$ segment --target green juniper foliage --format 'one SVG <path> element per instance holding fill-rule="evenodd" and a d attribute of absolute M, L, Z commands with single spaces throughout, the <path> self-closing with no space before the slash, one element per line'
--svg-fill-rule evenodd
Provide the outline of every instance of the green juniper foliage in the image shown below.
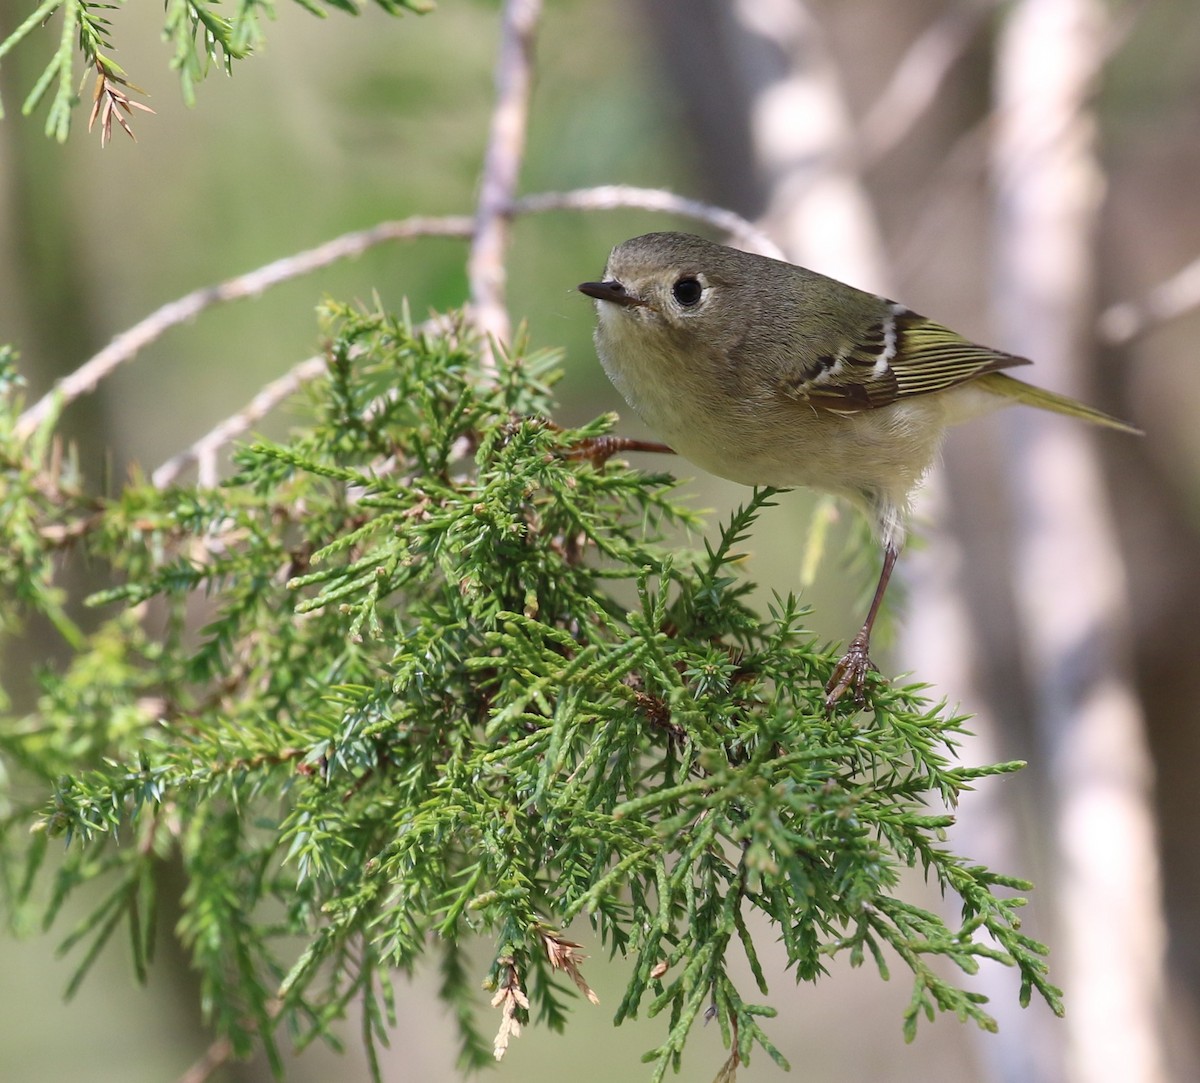
<path fill-rule="evenodd" d="M 102 884 L 103 899 L 64 942 L 78 961 L 72 991 L 114 933 L 125 931 L 140 976 L 155 950 L 155 888 L 167 862 L 179 866 L 186 886 L 176 934 L 193 957 L 208 1022 L 244 1056 L 260 1043 L 281 1075 L 280 1033 L 297 1046 L 322 1038 L 358 999 L 369 1050 L 396 1024 L 391 979 L 432 953 L 461 1036 L 461 1065 L 484 1065 L 530 1020 L 563 1028 L 572 999 L 590 994 L 580 938 L 623 959 L 629 983 L 615 1017 L 662 1016 L 662 1044 L 647 1054 L 655 1081 L 677 1067 L 697 1018 L 716 1017 L 731 1051 L 722 1079 L 759 1048 L 783 1064 L 768 1035 L 767 987 L 751 931 L 766 917 L 799 981 L 817 981 L 834 955 L 912 972 L 905 1034 L 940 1009 L 993 1029 L 983 998 L 946 980 L 937 956 L 972 974 L 983 957 L 1020 968 L 1023 1001 L 1035 990 L 1059 1011 L 1038 944 L 1019 932 L 1022 883 L 973 864 L 945 848 L 946 810 L 975 779 L 1019 766 L 965 767 L 953 760 L 964 722 L 926 704 L 915 690 L 873 684 L 871 713 L 822 708 L 832 655 L 805 631 L 796 598 L 778 597 L 765 615 L 750 608 L 739 548 L 774 494 L 761 489 L 696 553 L 668 540 L 699 523 L 675 498 L 672 477 L 602 462 L 595 445 L 613 419 L 566 432 L 549 423 L 554 356 L 515 349 L 486 370 L 460 323 L 422 335 L 405 319 L 327 305 L 328 376 L 310 391 L 312 420 L 285 443 L 261 442 L 236 453 L 236 474 L 220 489 L 157 489 L 135 480 L 110 499 L 89 496 L 44 431 L 25 444 L 10 434 L 19 401 L 11 357 L 5 354 L 0 513 L 4 632 L 16 632 L 14 609 L 52 619 L 71 658 L 41 675 L 41 698 L 28 717 L 2 719 L 1 887 L 13 914 L 43 913 L 47 927 L 81 884 Z M 90 599 L 104 620 L 86 635 L 73 622 L 58 583 L 59 564 L 85 557 L 117 584 Z M 917 866 L 962 908 L 955 924 L 897 896 L 902 870 Z M 758 990 L 740 989 L 729 971 L 747 958 Z"/>

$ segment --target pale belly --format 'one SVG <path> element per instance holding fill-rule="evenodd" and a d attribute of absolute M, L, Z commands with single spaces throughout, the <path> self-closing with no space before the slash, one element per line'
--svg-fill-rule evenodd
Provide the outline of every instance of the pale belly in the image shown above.
<path fill-rule="evenodd" d="M 944 428 L 943 408 L 935 399 L 897 404 L 848 417 L 816 412 L 799 402 L 730 411 L 731 417 L 714 418 L 711 414 L 697 418 L 644 417 L 680 455 L 711 473 L 748 485 L 803 486 L 856 498 L 884 498 L 902 504 L 938 455 Z"/>

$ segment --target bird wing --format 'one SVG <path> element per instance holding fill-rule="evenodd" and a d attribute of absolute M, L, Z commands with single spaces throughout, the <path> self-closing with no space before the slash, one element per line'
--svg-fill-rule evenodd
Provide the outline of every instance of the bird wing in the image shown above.
<path fill-rule="evenodd" d="M 799 370 L 790 373 L 780 384 L 782 394 L 832 413 L 851 414 L 885 406 L 903 398 L 946 390 L 996 370 L 1030 363 L 1028 359 L 978 345 L 943 326 L 900 305 L 888 302 L 888 310 L 880 317 L 865 324 L 863 331 L 830 352 L 818 354 Z"/>

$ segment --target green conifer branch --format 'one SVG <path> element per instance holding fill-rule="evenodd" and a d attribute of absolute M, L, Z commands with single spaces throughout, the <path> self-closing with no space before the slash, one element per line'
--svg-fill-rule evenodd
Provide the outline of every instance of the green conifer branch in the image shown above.
<path fill-rule="evenodd" d="M 361 1003 L 365 1042 L 385 1042 L 395 1014 L 390 978 L 434 952 L 460 1034 L 462 1065 L 479 1067 L 531 1022 L 562 1029 L 577 993 L 589 999 L 585 937 L 626 959 L 627 986 L 615 1018 L 662 1017 L 663 1042 L 648 1054 L 655 1080 L 677 1067 L 695 1022 L 715 1015 L 731 1052 L 724 1079 L 759 1050 L 784 1064 L 764 1025 L 773 1009 L 745 1000 L 730 963 L 747 959 L 759 997 L 771 995 L 749 917 L 765 918 L 800 981 L 823 979 L 830 957 L 871 958 L 885 979 L 898 960 L 913 977 L 905 1034 L 940 1010 L 994 1029 L 982 996 L 961 990 L 931 958 L 973 974 L 982 958 L 1019 968 L 1023 993 L 1062 1008 L 1044 967 L 1045 947 L 1020 933 L 1021 882 L 970 863 L 944 846 L 954 804 L 976 779 L 1015 770 L 1017 763 L 967 768 L 954 762 L 966 721 L 922 700 L 918 687 L 878 687 L 871 714 L 825 712 L 822 687 L 833 659 L 804 627 L 805 611 L 793 596 L 776 596 L 764 614 L 751 607 L 740 553 L 775 493 L 760 489 L 696 552 L 680 534 L 703 525 L 674 495 L 670 476 L 642 474 L 613 461 L 600 471 L 572 449 L 609 429 L 611 417 L 572 431 L 550 425 L 555 356 L 515 347 L 485 380 L 475 343 L 458 322 L 439 335 L 420 335 L 404 317 L 327 305 L 329 376 L 307 389 L 312 420 L 283 441 L 238 450 L 235 475 L 219 490 L 157 489 L 135 482 L 105 501 L 85 497 L 68 472 L 29 457 L 33 446 L 0 434 L 6 465 L 0 507 L 25 509 L 4 521 L 0 580 L 26 613 L 62 613 L 53 557 L 77 552 L 105 565 L 113 585 L 90 600 L 106 617 L 94 633 L 71 632 L 72 663 L 45 676 L 38 710 L 0 730 L 0 755 L 22 781 L 5 795 L 0 876 L 13 911 L 45 905 L 50 923 L 83 883 L 101 882 L 106 892 L 63 945 L 79 957 L 72 991 L 119 928 L 127 928 L 137 974 L 152 965 L 156 879 L 164 861 L 180 861 L 187 884 L 178 934 L 200 975 L 205 1016 L 239 1056 L 261 1047 L 282 1074 L 281 1032 L 333 1043 L 351 1001 Z M 902 869 L 918 868 L 963 910 L 958 923 L 900 897 Z M 500 1019 L 492 1048 L 482 1036 L 480 978 Z M 486 972 L 472 974 L 463 948 L 482 943 L 492 952 Z M 20 414 L 15 381 L 6 379 L 6 427 Z M 145 606 L 153 600 L 161 635 L 149 634 Z"/>

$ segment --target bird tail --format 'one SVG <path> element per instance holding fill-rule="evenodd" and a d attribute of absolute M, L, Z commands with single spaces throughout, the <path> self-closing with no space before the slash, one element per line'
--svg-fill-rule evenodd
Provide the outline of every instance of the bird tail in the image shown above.
<path fill-rule="evenodd" d="M 1071 398 L 1026 383 L 999 372 L 993 372 L 980 377 L 974 383 L 990 392 L 1023 404 L 1084 420 L 1099 425 L 1135 435 L 1142 435 L 1142 431 L 1123 421 Z"/>

